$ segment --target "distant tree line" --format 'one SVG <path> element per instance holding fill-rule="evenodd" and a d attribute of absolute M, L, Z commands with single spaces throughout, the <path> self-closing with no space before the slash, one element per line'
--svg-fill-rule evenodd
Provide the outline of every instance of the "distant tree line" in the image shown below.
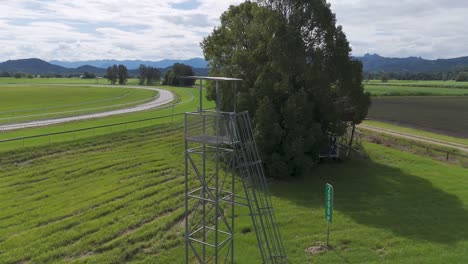
<path fill-rule="evenodd" d="M 83 75 L 79 76 L 82 77 L 84 79 L 95 79 L 96 77 L 96 75 L 94 73 L 84 72 Z"/>
<path fill-rule="evenodd" d="M 194 74 L 193 68 L 188 65 L 177 63 L 175 63 L 165 74 L 163 78 L 163 84 L 165 85 L 180 86 L 192 86 L 195 84 L 195 80 L 191 79 L 182 79 L 178 77 L 187 76 L 193 76 Z"/>
<path fill-rule="evenodd" d="M 11 74 L 5 71 L 1 71 L 3 72 L 0 72 L 0 77 L 11 77 Z"/>
<path fill-rule="evenodd" d="M 141 85 L 145 85 L 143 84 L 152 85 L 158 83 L 161 77 L 161 73 L 159 69 L 149 66 L 142 64 L 139 67 L 139 72 L 138 77 L 140 86 Z"/>
<path fill-rule="evenodd" d="M 456 80 L 458 82 L 467 82 L 468 80 L 468 71 L 464 72 L 460 72 L 457 77 Z"/>
<path fill-rule="evenodd" d="M 120 85 L 126 84 L 126 83 L 128 79 L 128 70 L 125 65 L 119 64 L 121 65 L 115 65 L 114 63 L 114 65 L 107 68 L 105 78 L 106 78 L 110 81 L 112 85 L 116 84 L 117 80 Z"/>
<path fill-rule="evenodd" d="M 6 77 L 23 78 L 34 78 L 35 76 L 33 74 L 20 72 L 11 73 L 4 71 L 2 72 L 0 72 L 0 77 Z"/>

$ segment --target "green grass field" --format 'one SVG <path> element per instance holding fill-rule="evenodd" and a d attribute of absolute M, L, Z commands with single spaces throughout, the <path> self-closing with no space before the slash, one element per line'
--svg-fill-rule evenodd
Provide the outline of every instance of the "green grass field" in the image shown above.
<path fill-rule="evenodd" d="M 183 150 L 182 129 L 175 130 L 165 124 L 44 147 L 0 153 L 0 263 L 182 263 L 184 258 L 183 239 Z M 272 182 L 271 187 L 273 201 L 290 263 L 464 263 L 468 261 L 468 190 L 468 170 L 373 144 L 364 144 L 370 159 L 323 164 L 300 179 L 288 182 Z M 249 217 L 237 216 L 236 221 L 236 263 L 259 263 L 254 233 L 245 231 L 252 227 Z M 303 250 L 325 241 L 326 237 L 323 202 L 325 182 L 331 182 L 335 188 L 335 212 L 331 232 L 331 250 L 311 257 Z"/>
<path fill-rule="evenodd" d="M 81 86 L 41 85 L 25 85 L 0 85 L 0 124 L 11 123 L 18 123 L 28 121 L 61 117 L 78 115 L 112 110 L 116 109 L 129 107 L 147 102 L 153 99 L 157 96 L 157 92 L 148 90 L 125 88 L 120 88 L 116 86 L 103 87 Z"/>
<path fill-rule="evenodd" d="M 177 99 L 174 106 L 168 105 L 161 109 L 155 109 L 127 114 L 123 115 L 119 115 L 96 119 L 77 121 L 43 127 L 24 129 L 13 131 L 0 132 L 0 140 L 30 136 L 51 133 L 74 130 L 86 128 L 126 122 L 145 119 L 161 117 L 167 116 L 173 113 L 178 114 L 191 111 L 196 111 L 199 104 L 199 90 L 191 88 L 173 87 L 164 86 L 163 88 L 175 92 Z M 169 121 L 180 122 L 183 120 L 183 116 L 179 115 L 172 118 L 171 117 L 158 120 L 154 120 L 132 124 L 117 126 L 61 135 L 56 135 L 49 137 L 43 137 L 21 141 L 17 141 L 0 144 L 0 150 L 8 150 L 31 146 L 47 145 L 51 143 L 75 140 L 79 138 L 92 137 L 96 135 L 100 135 L 109 134 L 114 132 L 154 125 L 160 123 L 164 123 Z M 208 102 L 204 96 L 203 100 L 204 108 L 211 108 L 214 106 L 213 102 Z"/>
<path fill-rule="evenodd" d="M 433 86 L 428 87 L 424 87 L 400 85 L 389 85 L 381 84 L 383 85 L 369 84 L 365 84 L 365 91 L 370 92 L 374 96 L 468 96 L 468 89 L 464 88 L 453 88 L 437 86 L 439 85 L 434 82 Z"/>
<path fill-rule="evenodd" d="M 172 118 L 69 134 L 0 144 L 0 222 L 0 263 L 182 263 L 184 255 L 183 242 L 183 152 L 182 129 L 175 126 L 182 122 L 182 115 Z M 288 182 L 272 182 L 271 187 L 276 213 L 291 263 L 464 263 L 468 261 L 468 230 L 465 224 L 468 220 L 467 169 L 369 143 L 364 143 L 370 159 L 323 164 L 300 179 Z M 182 104 L 170 108 L 10 132 L 0 133 L 0 139 L 62 131 L 156 117 L 196 110 L 199 100 L 197 89 L 188 88 L 164 87 L 177 94 Z M 254 233 L 244 230 L 251 230 L 250 218 L 236 215 L 236 263 L 259 263 Z M 331 236 L 333 250 L 310 256 L 304 249 L 323 243 L 326 238 L 326 224 L 323 218 L 323 191 L 326 181 L 335 185 L 335 213 Z M 416 116 L 412 109 L 402 115 Z M 204 100 L 205 107 L 213 107 L 213 103 Z M 433 97 L 442 102 L 451 97 Z M 398 106 L 386 111 L 392 113 L 402 107 Z"/>
<path fill-rule="evenodd" d="M 95 84 L 104 85 L 109 83 L 107 79 L 92 79 L 70 78 L 12 78 L 0 77 L 0 84 Z M 132 78 L 127 81 L 127 85 L 134 85 L 138 84 L 138 79 Z"/>

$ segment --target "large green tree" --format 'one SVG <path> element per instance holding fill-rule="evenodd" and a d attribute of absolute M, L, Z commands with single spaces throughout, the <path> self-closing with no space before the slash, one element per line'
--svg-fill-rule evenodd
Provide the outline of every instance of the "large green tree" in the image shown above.
<path fill-rule="evenodd" d="M 179 63 L 175 63 L 173 66 L 174 75 L 177 77 L 184 76 L 193 76 L 194 74 L 193 68 L 191 66 Z M 181 86 L 193 86 L 195 82 L 195 80 L 191 79 L 184 79 L 178 78 L 177 80 L 177 84 Z"/>
<path fill-rule="evenodd" d="M 147 84 L 149 85 L 153 85 L 157 83 L 161 78 L 161 73 L 159 69 L 149 66 L 147 69 L 146 80 L 147 78 Z"/>
<path fill-rule="evenodd" d="M 161 73 L 159 69 L 148 66 L 141 64 L 139 67 L 139 74 L 138 76 L 139 80 L 139 84 L 142 85 L 146 83 L 148 85 L 153 85 L 159 81 L 161 77 Z"/>
<path fill-rule="evenodd" d="M 289 175 L 298 175 L 317 161 L 319 149 L 327 133 L 342 135 L 349 122 L 359 123 L 366 115 L 370 102 L 368 94 L 364 94 L 362 84 L 362 65 L 350 57 L 351 48 L 340 26 L 336 26 L 335 17 L 324 0 L 270 1 L 246 2 L 238 6 L 232 6 L 221 16 L 221 25 L 201 43 L 206 58 L 210 63 L 210 75 L 239 77 L 243 79 L 238 97 L 238 108 L 248 110 L 254 118 L 256 138 L 269 175 L 275 177 L 285 177 Z M 224 93 L 221 109 L 231 111 L 232 99 L 230 89 L 221 89 Z M 214 99 L 214 90 L 209 86 L 208 99 Z"/>
<path fill-rule="evenodd" d="M 118 65 L 118 66 L 114 64 L 114 65 L 107 68 L 105 77 L 110 81 L 112 85 L 116 84 L 117 80 L 119 84 L 126 84 L 128 77 L 128 72 L 127 68 L 123 65 Z"/>
<path fill-rule="evenodd" d="M 144 85 L 147 79 L 147 75 L 148 69 L 146 65 L 142 64 L 140 64 L 139 68 L 139 72 L 138 76 L 139 82 L 140 85 Z"/>

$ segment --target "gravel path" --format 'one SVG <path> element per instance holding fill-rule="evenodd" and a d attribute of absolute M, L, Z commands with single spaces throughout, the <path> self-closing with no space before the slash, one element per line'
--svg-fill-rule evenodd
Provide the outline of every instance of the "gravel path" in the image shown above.
<path fill-rule="evenodd" d="M 435 145 L 457 149 L 468 153 L 468 146 L 463 144 L 448 141 L 437 139 L 421 136 L 408 133 L 401 132 L 389 129 L 386 129 L 362 124 L 358 126 L 358 127 L 371 131 L 387 134 L 389 135 L 412 140 L 428 143 Z"/>
<path fill-rule="evenodd" d="M 35 121 L 13 124 L 4 125 L 0 125 L 0 131 L 6 131 L 27 128 L 45 126 L 55 124 L 68 122 L 88 119 L 99 118 L 122 114 L 130 113 L 147 110 L 161 106 L 170 102 L 174 100 L 174 95 L 169 91 L 161 89 L 144 87 L 132 86 L 128 86 L 131 88 L 138 89 L 142 89 L 153 90 L 159 92 L 159 97 L 152 101 L 141 105 L 136 106 L 123 109 L 91 114 L 87 114 L 78 116 L 68 117 L 54 119 Z"/>

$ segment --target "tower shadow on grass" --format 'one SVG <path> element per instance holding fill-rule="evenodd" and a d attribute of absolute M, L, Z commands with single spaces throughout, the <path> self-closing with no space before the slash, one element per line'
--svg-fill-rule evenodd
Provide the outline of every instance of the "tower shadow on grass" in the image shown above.
<path fill-rule="evenodd" d="M 340 164 L 324 165 L 312 173 L 315 175 L 293 182 L 279 183 L 272 185 L 272 195 L 278 197 L 286 199 L 304 207 L 315 208 L 323 208 L 325 183 L 329 182 L 334 185 L 335 193 L 335 211 L 350 217 L 355 221 L 360 224 L 388 230 L 397 235 L 413 239 L 445 244 L 452 244 L 468 238 L 468 212 L 458 197 L 435 187 L 428 180 L 406 173 L 399 169 L 391 167 L 368 160 L 356 160 Z"/>

